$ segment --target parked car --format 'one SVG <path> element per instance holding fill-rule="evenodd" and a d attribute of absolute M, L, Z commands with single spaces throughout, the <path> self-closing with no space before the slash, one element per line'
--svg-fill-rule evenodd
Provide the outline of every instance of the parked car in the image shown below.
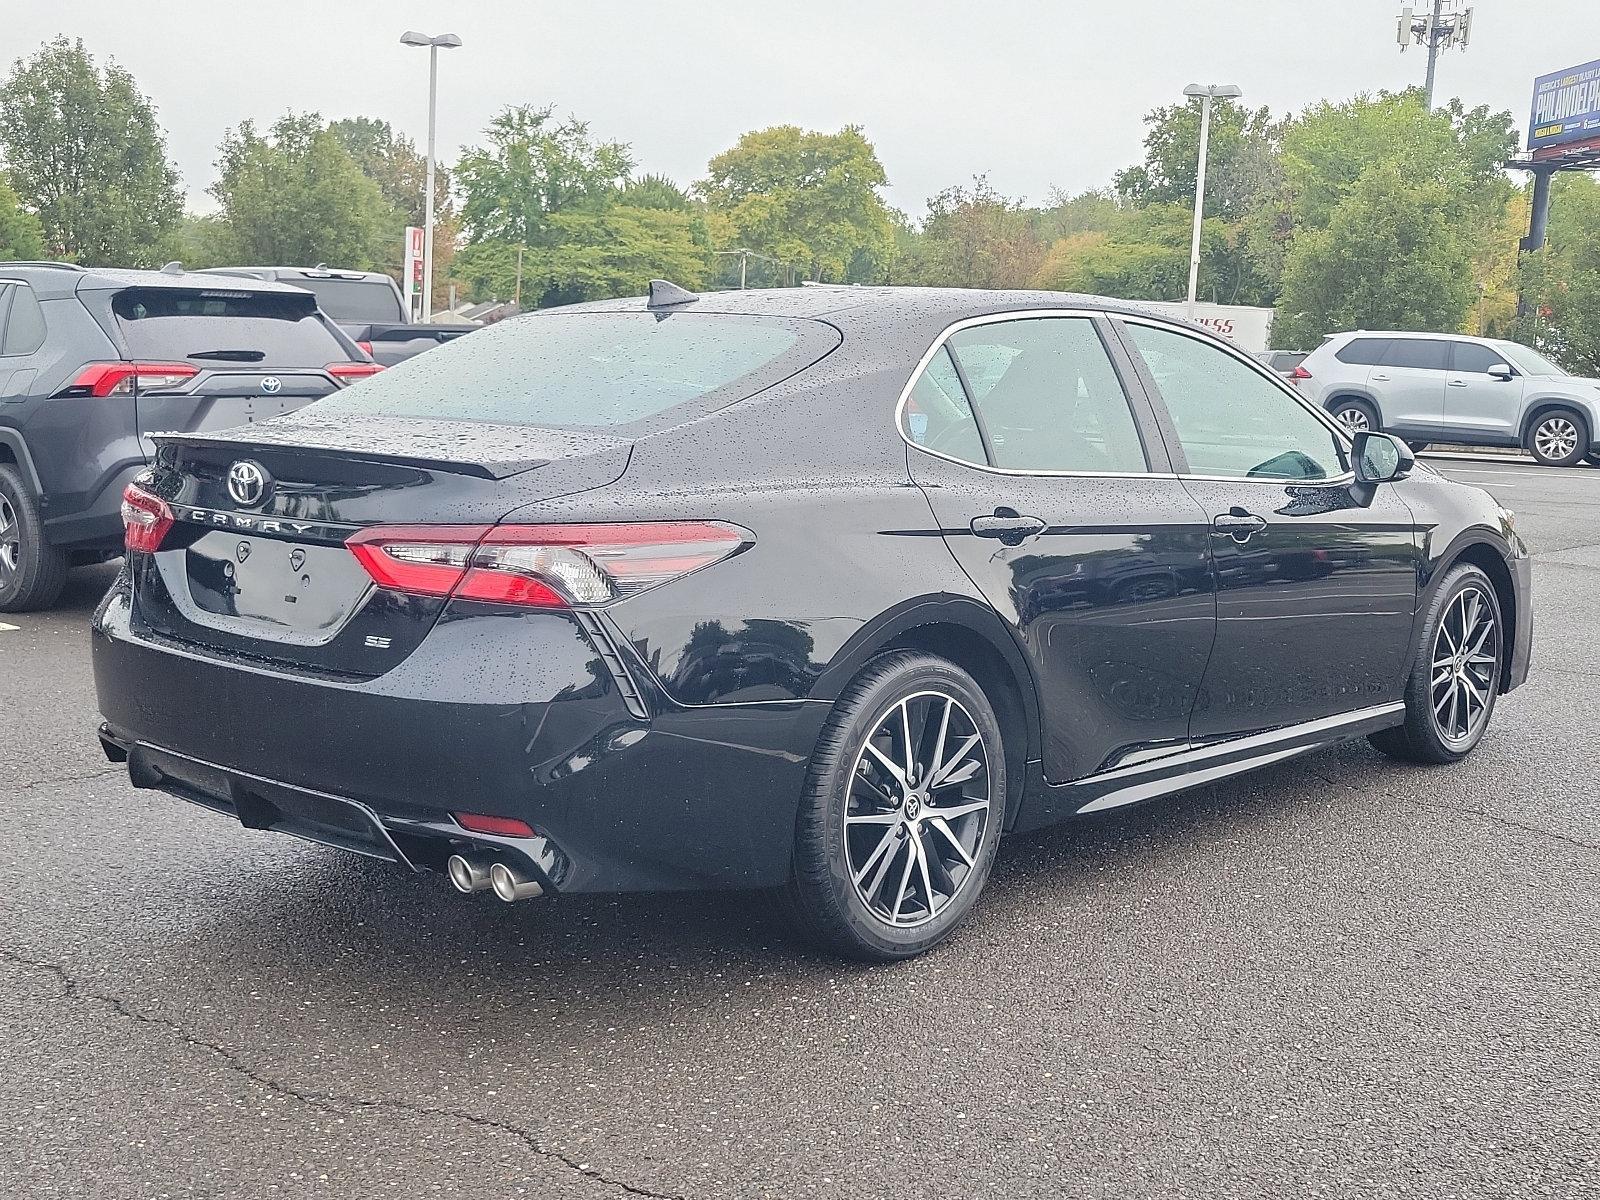
<path fill-rule="evenodd" d="M 223 267 L 206 269 L 210 273 L 269 280 L 304 288 L 316 295 L 319 307 L 375 361 L 388 367 L 475 330 L 477 325 L 452 323 L 414 323 L 410 319 L 405 298 L 396 282 L 385 273 L 331 269 L 321 265 L 314 267 Z"/>
<path fill-rule="evenodd" d="M 1108 301 L 1046 293 L 813 287 L 698 296 L 660 284 L 651 296 L 517 316 L 266 426 L 162 437 L 156 463 L 127 492 L 129 562 L 94 619 L 93 654 L 106 753 L 141 787 L 159 789 L 241 821 L 448 875 L 457 889 L 513 900 L 549 893 L 724 887 L 774 889 L 799 929 L 842 954 L 887 960 L 926 951 L 968 916 L 1005 833 L 1138 803 L 1361 735 L 1397 758 L 1451 763 L 1478 745 L 1500 694 L 1525 680 L 1531 635 L 1529 558 L 1508 514 L 1487 493 L 1414 465 L 1403 442 L 1371 430 L 1352 437 L 1253 358 L 1208 333 Z"/>
<path fill-rule="evenodd" d="M 1381 429 L 1401 436 L 1415 448 L 1434 442 L 1526 448 L 1541 464 L 1569 467 L 1585 460 L 1600 464 L 1600 381 L 1573 377 L 1535 350 L 1514 342 L 1457 335 L 1363 331 L 1330 336 L 1291 373 L 1291 382 L 1352 430 Z"/>
<path fill-rule="evenodd" d="M 1261 352 L 1258 356 L 1262 362 L 1275 372 L 1286 378 L 1291 377 L 1294 371 L 1307 357 L 1307 352 L 1298 351 L 1269 350 Z"/>
<path fill-rule="evenodd" d="M 316 310 L 313 297 L 263 281 L 221 281 L 213 276 L 173 272 L 85 269 L 60 263 L 0 263 L 0 613 L 50 607 L 59 595 L 69 566 L 122 554 L 124 528 L 119 512 L 124 487 L 154 453 L 149 434 L 157 430 L 199 431 L 240 425 L 282 414 L 379 369 Z"/>

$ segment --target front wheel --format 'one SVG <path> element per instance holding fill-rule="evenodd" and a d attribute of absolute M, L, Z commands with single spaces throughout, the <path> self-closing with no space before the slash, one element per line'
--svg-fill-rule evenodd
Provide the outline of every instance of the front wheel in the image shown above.
<path fill-rule="evenodd" d="M 792 877 L 780 896 L 788 917 L 802 935 L 832 952 L 867 961 L 891 961 L 923 953 L 944 939 L 967 917 L 990 872 L 1003 819 L 1006 793 L 1005 757 L 1001 733 L 993 708 L 975 681 L 952 663 L 920 652 L 898 651 L 881 656 L 866 667 L 837 702 L 814 753 L 798 817 Z"/>
<path fill-rule="evenodd" d="M 1406 723 L 1370 736 L 1373 746 L 1392 757 L 1423 763 L 1450 763 L 1465 757 L 1480 743 L 1493 712 L 1503 671 L 1505 644 L 1501 608 L 1493 584 L 1477 566 L 1460 564 L 1450 570 L 1430 601 L 1405 693 Z"/>
<path fill-rule="evenodd" d="M 1528 432 L 1527 448 L 1535 459 L 1543 465 L 1565 467 L 1574 465 L 1585 458 L 1589 448 L 1589 433 L 1586 422 L 1578 413 L 1563 408 L 1541 413 Z"/>

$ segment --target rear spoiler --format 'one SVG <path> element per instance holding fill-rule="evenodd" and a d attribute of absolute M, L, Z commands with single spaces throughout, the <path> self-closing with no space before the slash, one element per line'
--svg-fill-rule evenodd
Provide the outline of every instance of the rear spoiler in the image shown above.
<path fill-rule="evenodd" d="M 630 447 L 629 441 L 591 431 L 400 418 L 333 419 L 294 413 L 264 423 L 208 433 L 162 432 L 149 435 L 158 447 L 209 447 L 239 454 L 279 449 L 312 456 L 389 463 L 497 481 L 565 458 L 580 457 Z"/>

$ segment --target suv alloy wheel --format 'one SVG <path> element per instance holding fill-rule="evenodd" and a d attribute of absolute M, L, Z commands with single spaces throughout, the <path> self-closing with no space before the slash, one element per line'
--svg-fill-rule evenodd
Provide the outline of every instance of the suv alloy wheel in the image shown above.
<path fill-rule="evenodd" d="M 1528 448 L 1534 458 L 1542 464 L 1552 466 L 1571 466 L 1583 460 L 1588 450 L 1589 432 L 1583 418 L 1572 410 L 1556 409 L 1541 414 L 1530 429 L 1528 437 Z"/>

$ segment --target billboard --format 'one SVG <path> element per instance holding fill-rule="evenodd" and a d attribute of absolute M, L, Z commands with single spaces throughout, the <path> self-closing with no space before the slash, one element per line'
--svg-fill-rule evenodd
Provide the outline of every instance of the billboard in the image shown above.
<path fill-rule="evenodd" d="M 1193 321 L 1234 342 L 1241 348 L 1254 354 L 1270 349 L 1270 330 L 1275 310 L 1264 308 L 1196 303 Z M 1160 302 L 1140 301 L 1142 306 L 1176 318 L 1188 319 L 1189 307 L 1186 302 Z"/>
<path fill-rule="evenodd" d="M 1527 148 L 1538 156 L 1538 151 L 1590 141 L 1600 141 L 1600 60 L 1539 77 L 1535 82 Z"/>

